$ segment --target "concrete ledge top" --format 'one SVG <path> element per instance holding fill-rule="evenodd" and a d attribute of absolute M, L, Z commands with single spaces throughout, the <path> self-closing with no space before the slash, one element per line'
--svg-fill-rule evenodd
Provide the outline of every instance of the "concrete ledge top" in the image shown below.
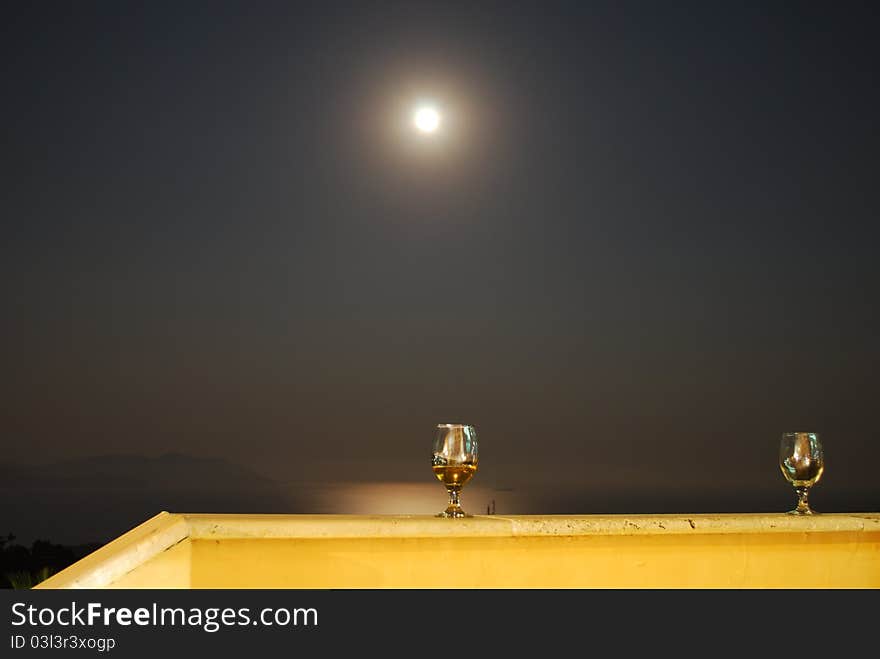
<path fill-rule="evenodd" d="M 824 532 L 880 532 L 880 513 L 827 513 L 808 516 L 796 516 L 783 513 L 749 513 L 743 514 L 588 515 L 510 516 L 477 516 L 461 519 L 444 519 L 427 516 L 388 515 L 384 516 L 310 515 L 181 514 L 188 524 L 190 539 L 313 538 L 469 537 L 695 534 L 811 533 Z"/>

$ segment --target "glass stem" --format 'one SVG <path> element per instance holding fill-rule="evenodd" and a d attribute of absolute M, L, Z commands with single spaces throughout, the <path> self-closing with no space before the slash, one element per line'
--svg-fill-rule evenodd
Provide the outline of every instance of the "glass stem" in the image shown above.
<path fill-rule="evenodd" d="M 449 509 L 460 510 L 460 488 L 456 487 L 448 487 L 449 499 Z"/>
<path fill-rule="evenodd" d="M 800 514 L 809 514 L 812 512 L 810 508 L 808 499 L 809 491 L 809 487 L 797 487 L 796 491 L 798 495 L 798 500 L 796 512 Z"/>

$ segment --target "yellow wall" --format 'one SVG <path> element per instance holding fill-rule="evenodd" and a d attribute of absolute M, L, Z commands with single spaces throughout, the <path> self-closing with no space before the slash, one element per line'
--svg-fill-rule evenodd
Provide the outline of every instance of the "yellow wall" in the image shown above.
<path fill-rule="evenodd" d="M 106 587 L 119 589 L 132 588 L 191 588 L 191 549 L 192 545 L 189 539 L 185 539 L 147 560 L 113 581 Z"/>
<path fill-rule="evenodd" d="M 880 588 L 880 514 L 826 514 L 803 518 L 783 514 L 475 517 L 461 521 L 419 516 L 209 515 L 161 513 L 41 584 L 39 588 L 582 588 Z"/>
<path fill-rule="evenodd" d="M 475 538 L 261 539 L 193 540 L 191 582 L 193 587 L 318 588 L 397 588 L 468 587 L 515 588 L 627 587 L 638 588 L 711 587 L 806 588 L 831 587 L 880 587 L 880 534 L 873 534 L 870 543 L 852 533 L 812 535 L 790 534 L 745 537 L 740 535 Z"/>

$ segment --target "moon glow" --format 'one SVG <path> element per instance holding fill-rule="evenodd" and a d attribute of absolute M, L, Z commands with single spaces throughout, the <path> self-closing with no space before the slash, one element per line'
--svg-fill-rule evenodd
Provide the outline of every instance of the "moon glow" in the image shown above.
<path fill-rule="evenodd" d="M 436 108 L 429 106 L 420 106 L 413 112 L 413 122 L 417 130 L 422 133 L 428 134 L 436 132 L 440 126 L 441 120 L 441 116 Z"/>

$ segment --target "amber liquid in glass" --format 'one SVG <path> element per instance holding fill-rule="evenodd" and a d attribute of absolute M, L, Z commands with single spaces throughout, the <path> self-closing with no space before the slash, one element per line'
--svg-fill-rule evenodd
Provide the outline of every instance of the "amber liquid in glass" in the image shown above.
<path fill-rule="evenodd" d="M 436 465 L 432 466 L 433 471 L 438 480 L 448 487 L 456 487 L 461 488 L 469 481 L 477 469 L 477 465 L 473 464 L 463 464 L 459 465 Z"/>

